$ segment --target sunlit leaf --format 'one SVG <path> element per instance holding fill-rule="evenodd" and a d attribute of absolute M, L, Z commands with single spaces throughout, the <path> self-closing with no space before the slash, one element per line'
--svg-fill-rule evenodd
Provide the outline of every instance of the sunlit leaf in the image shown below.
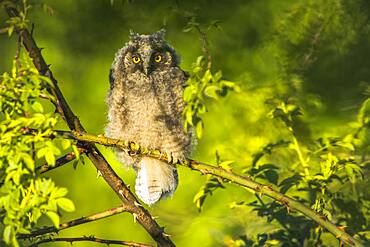
<path fill-rule="evenodd" d="M 59 198 L 58 200 L 57 198 L 57 203 L 59 207 L 65 211 L 70 212 L 71 212 L 75 211 L 75 207 L 73 202 L 69 199 L 65 198 Z"/>
<path fill-rule="evenodd" d="M 47 213 L 46 211 L 46 214 L 52 222 L 55 228 L 56 227 L 58 230 L 60 222 L 60 218 L 58 214 L 52 211 L 48 211 Z"/>

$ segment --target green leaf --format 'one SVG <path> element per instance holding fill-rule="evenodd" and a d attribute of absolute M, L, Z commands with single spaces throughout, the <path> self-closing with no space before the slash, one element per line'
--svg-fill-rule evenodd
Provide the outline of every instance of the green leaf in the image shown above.
<path fill-rule="evenodd" d="M 45 147 L 40 149 L 39 149 L 36 154 L 37 156 L 37 158 L 41 158 L 41 157 L 45 156 L 46 151 L 47 153 L 47 148 Z"/>
<path fill-rule="evenodd" d="M 207 84 L 211 81 L 212 77 L 212 75 L 210 71 L 211 70 L 207 70 L 203 76 L 202 80 L 201 78 L 202 83 Z"/>
<path fill-rule="evenodd" d="M 219 90 L 220 89 L 216 86 L 212 85 L 209 86 L 208 85 L 204 91 L 204 94 L 208 96 L 209 97 L 216 99 L 218 99 L 219 98 L 217 93 Z"/>
<path fill-rule="evenodd" d="M 80 156 L 80 152 L 78 150 L 77 146 L 73 144 L 72 146 L 71 144 L 74 155 L 75 153 L 76 159 L 77 160 L 79 160 Z"/>
<path fill-rule="evenodd" d="M 63 197 L 66 195 L 67 195 L 68 191 L 66 188 L 57 188 L 57 190 L 53 192 L 53 196 L 56 198 Z"/>
<path fill-rule="evenodd" d="M 56 162 L 54 154 L 51 149 L 46 149 L 45 155 L 45 159 L 48 164 L 52 166 L 56 165 L 55 164 L 55 160 Z"/>
<path fill-rule="evenodd" d="M 199 120 L 196 125 L 196 132 L 197 136 L 199 139 L 202 138 L 203 132 L 204 127 L 203 122 L 202 120 Z"/>
<path fill-rule="evenodd" d="M 75 211 L 75 207 L 73 202 L 69 199 L 65 198 L 59 198 L 58 200 L 57 198 L 57 203 L 59 207 L 65 211 L 70 212 L 71 212 Z"/>
<path fill-rule="evenodd" d="M 35 167 L 34 161 L 30 155 L 26 154 L 22 154 L 22 156 L 23 160 L 29 170 L 30 169 L 32 171 L 34 171 L 34 167 Z"/>
<path fill-rule="evenodd" d="M 202 188 L 194 197 L 193 199 L 193 203 L 197 204 L 196 205 L 196 209 L 197 208 L 199 212 L 201 211 L 203 203 L 204 203 L 206 196 L 204 189 Z"/>
<path fill-rule="evenodd" d="M 71 141 L 67 139 L 63 139 L 62 138 L 61 143 L 63 150 L 64 150 L 70 147 L 71 145 Z"/>
<path fill-rule="evenodd" d="M 33 103 L 32 106 L 31 106 L 34 111 L 39 113 L 43 113 L 44 110 L 42 105 L 41 104 L 41 103 L 36 101 L 36 102 Z"/>
<path fill-rule="evenodd" d="M 193 28 L 193 26 L 189 26 L 191 27 L 184 28 L 182 31 L 185 33 L 190 32 Z"/>
<path fill-rule="evenodd" d="M 58 228 L 59 228 L 60 220 L 60 218 L 58 214 L 52 211 L 48 211 L 47 213 L 46 211 L 46 214 L 52 222 L 55 227 Z"/>
<path fill-rule="evenodd" d="M 194 88 L 190 86 L 186 87 L 183 94 L 183 98 L 185 102 L 189 102 L 192 98 L 194 92 Z"/>
<path fill-rule="evenodd" d="M 4 230 L 3 234 L 4 240 L 6 243 L 10 243 L 11 238 L 13 231 L 13 230 L 12 226 L 8 225 L 7 225 Z"/>
<path fill-rule="evenodd" d="M 191 109 L 188 109 L 185 113 L 186 121 L 189 125 L 193 126 L 193 117 Z"/>
<path fill-rule="evenodd" d="M 8 31 L 8 36 L 10 37 L 12 34 L 14 30 L 14 25 L 10 25 L 12 26 L 9 26 Z"/>
<path fill-rule="evenodd" d="M 360 122 L 362 124 L 368 123 L 370 120 L 370 98 L 367 98 L 361 105 L 361 107 L 359 111 L 357 116 L 358 122 Z"/>

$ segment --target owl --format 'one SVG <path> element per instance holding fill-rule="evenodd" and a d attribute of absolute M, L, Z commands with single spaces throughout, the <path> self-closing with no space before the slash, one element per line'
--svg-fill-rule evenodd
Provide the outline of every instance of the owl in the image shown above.
<path fill-rule="evenodd" d="M 161 30 L 151 35 L 142 35 L 131 33 L 129 41 L 116 54 L 110 72 L 110 88 L 106 100 L 108 107 L 108 122 L 105 133 L 108 137 L 133 141 L 146 148 L 158 150 L 165 153 L 171 158 L 173 163 L 184 160 L 190 154 L 192 134 L 184 130 L 182 113 L 185 105 L 183 98 L 183 92 L 187 77 L 186 73 L 179 67 L 179 59 L 173 47 L 168 44 L 164 38 L 165 31 Z M 129 167 L 133 167 L 137 174 L 135 185 L 136 195 L 145 203 L 150 205 L 173 194 L 178 184 L 178 173 L 174 166 L 160 160 L 148 157 L 133 157 L 123 150 L 116 149 L 116 154 L 121 163 Z"/>

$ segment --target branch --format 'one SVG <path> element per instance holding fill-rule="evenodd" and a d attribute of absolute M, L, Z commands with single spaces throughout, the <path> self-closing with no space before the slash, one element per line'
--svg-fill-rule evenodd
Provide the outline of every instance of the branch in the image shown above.
<path fill-rule="evenodd" d="M 59 228 L 53 227 L 55 226 L 50 227 L 46 227 L 32 232 L 29 234 L 19 234 L 17 237 L 20 239 L 24 239 L 38 236 L 49 233 L 56 232 L 79 225 L 87 223 L 94 221 L 112 216 L 123 212 L 127 212 L 126 207 L 127 206 L 123 205 L 118 207 L 107 210 L 103 212 L 98 213 L 88 216 L 79 218 L 59 225 Z"/>
<path fill-rule="evenodd" d="M 42 174 L 51 170 L 55 169 L 68 163 L 76 158 L 76 156 L 74 152 L 70 152 L 66 154 L 57 159 L 54 166 L 51 166 L 47 163 L 43 164 L 43 165 L 36 167 L 36 171 L 39 171 L 40 174 Z M 87 150 L 83 148 L 78 148 L 79 154 L 83 154 L 87 152 Z"/>
<path fill-rule="evenodd" d="M 186 164 L 177 163 L 177 165 L 182 165 L 195 170 L 199 171 L 203 174 L 211 174 L 218 177 L 226 179 L 233 183 L 249 188 L 261 194 L 266 195 L 287 207 L 290 211 L 295 210 L 303 214 L 309 218 L 317 222 L 321 226 L 326 229 L 342 242 L 352 246 L 363 246 L 363 244 L 342 230 L 342 227 L 338 227 L 327 219 L 326 217 L 311 209 L 299 202 L 275 190 L 271 187 L 267 185 L 261 184 L 253 180 L 249 177 L 239 175 L 227 170 L 190 159 L 188 159 Z M 133 155 L 144 155 L 168 162 L 169 158 L 166 154 L 156 150 L 150 150 L 139 146 L 134 142 L 110 138 L 106 137 L 102 135 L 96 136 L 88 134 L 82 133 L 62 131 L 57 131 L 58 135 L 82 142 L 90 142 L 100 144 L 106 146 L 111 146 L 126 150 Z"/>
<path fill-rule="evenodd" d="M 160 246 L 175 246 L 168 236 L 152 217 L 147 210 L 140 206 L 138 201 L 123 181 L 114 171 L 95 145 L 91 143 L 87 145 L 87 155 L 104 179 L 115 192 L 120 199 L 127 207 L 127 211 L 133 214 L 136 219 L 159 245 Z M 41 75 L 49 77 L 53 84 L 53 87 L 49 88 L 50 93 L 56 98 L 55 106 L 57 111 L 62 117 L 72 131 L 86 132 L 84 128 L 66 101 L 58 86 L 58 84 L 42 55 L 41 52 L 31 34 L 27 29 L 16 29 L 17 34 L 22 37 L 23 44 L 32 60 L 34 65 Z M 11 5 L 4 4 L 6 11 L 10 17 L 19 17 L 18 11 Z"/>
<path fill-rule="evenodd" d="M 209 50 L 209 44 L 206 33 L 203 31 L 199 25 L 195 25 L 195 29 L 196 29 L 200 36 L 200 39 L 202 43 L 202 50 L 205 55 L 206 55 L 207 59 L 207 69 L 210 70 L 212 65 L 212 58 L 211 54 Z"/>
<path fill-rule="evenodd" d="M 51 242 L 69 242 L 71 245 L 73 242 L 84 241 L 95 242 L 109 245 L 111 244 L 128 246 L 137 247 L 152 247 L 152 245 L 150 245 L 142 243 L 133 242 L 129 241 L 111 240 L 102 239 L 91 236 L 83 236 L 85 237 L 67 238 L 54 238 L 44 239 L 37 242 L 29 246 L 30 247 L 36 247 L 40 244 Z"/>

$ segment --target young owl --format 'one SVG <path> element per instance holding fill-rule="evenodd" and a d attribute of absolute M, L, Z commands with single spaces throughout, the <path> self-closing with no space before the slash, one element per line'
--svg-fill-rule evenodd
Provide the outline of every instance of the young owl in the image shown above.
<path fill-rule="evenodd" d="M 130 40 L 116 54 L 110 73 L 110 88 L 107 98 L 109 123 L 106 128 L 106 133 L 108 137 L 133 141 L 146 148 L 159 150 L 166 153 L 174 161 L 183 160 L 190 154 L 191 134 L 184 131 L 182 113 L 185 104 L 183 100 L 183 89 L 187 77 L 185 73 L 179 66 L 179 59 L 174 50 L 164 39 L 164 29 L 151 35 L 130 34 Z M 116 150 L 118 158 L 125 165 L 133 167 L 137 173 L 135 188 L 136 193 L 143 202 L 149 205 L 154 203 L 161 199 L 173 194 L 178 184 L 178 176 L 176 168 L 165 162 L 149 157 L 132 158 L 124 150 Z"/>

